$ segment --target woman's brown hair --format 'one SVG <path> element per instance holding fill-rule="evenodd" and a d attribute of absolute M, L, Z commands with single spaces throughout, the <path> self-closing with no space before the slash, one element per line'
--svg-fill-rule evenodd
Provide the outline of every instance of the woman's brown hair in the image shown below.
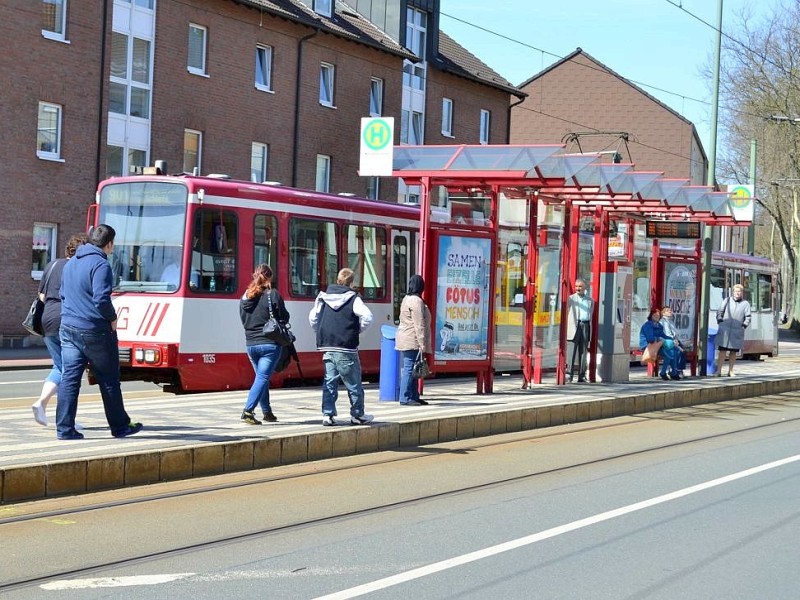
<path fill-rule="evenodd" d="M 257 266 L 253 274 L 252 279 L 246 290 L 245 295 L 248 299 L 252 299 L 262 294 L 266 290 L 271 290 L 273 273 L 269 265 L 261 263 Z"/>

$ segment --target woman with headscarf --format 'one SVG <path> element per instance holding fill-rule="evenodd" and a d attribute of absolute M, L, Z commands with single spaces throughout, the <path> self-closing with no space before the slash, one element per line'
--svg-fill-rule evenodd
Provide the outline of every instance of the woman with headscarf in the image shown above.
<path fill-rule="evenodd" d="M 421 297 L 424 290 L 424 279 L 418 275 L 413 275 L 409 282 L 408 291 L 401 304 L 399 326 L 396 334 L 395 347 L 401 354 L 400 404 L 409 406 L 428 405 L 427 401 L 421 399 L 419 393 L 418 379 L 413 376 L 413 365 L 421 351 L 425 360 L 433 352 L 430 338 L 431 322 L 431 315 L 427 306 Z"/>
<path fill-rule="evenodd" d="M 254 381 L 249 391 L 245 406 L 241 416 L 242 421 L 251 425 L 261 425 L 262 421 L 257 419 L 254 412 L 257 405 L 261 406 L 263 414 L 263 421 L 274 422 L 278 420 L 271 410 L 269 390 L 269 381 L 281 356 L 283 348 L 264 336 L 263 327 L 272 316 L 280 322 L 287 323 L 290 317 L 282 297 L 273 286 L 273 271 L 267 264 L 259 264 L 254 271 L 252 279 L 240 301 L 240 317 L 244 328 L 247 353 L 255 372 Z"/>

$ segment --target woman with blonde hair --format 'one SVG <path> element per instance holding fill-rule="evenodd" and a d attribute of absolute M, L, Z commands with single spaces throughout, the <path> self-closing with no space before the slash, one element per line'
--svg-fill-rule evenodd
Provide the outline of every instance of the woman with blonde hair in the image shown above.
<path fill-rule="evenodd" d="M 256 267 L 252 279 L 240 301 L 240 317 L 245 331 L 246 347 L 247 353 L 255 372 L 254 380 L 249 392 L 241 418 L 246 424 L 257 425 L 263 424 L 255 416 L 254 412 L 256 405 L 260 405 L 263 412 L 263 420 L 267 422 L 278 422 L 271 409 L 269 393 L 269 381 L 281 356 L 283 348 L 264 336 L 263 327 L 272 316 L 279 321 L 284 323 L 288 322 L 290 316 L 280 295 L 273 287 L 273 271 L 267 264 L 261 264 Z"/>
<path fill-rule="evenodd" d="M 719 350 L 716 367 L 716 377 L 720 376 L 727 352 L 729 363 L 728 376 L 733 377 L 737 352 L 742 348 L 744 340 L 744 332 L 751 322 L 751 308 L 749 302 L 743 298 L 744 286 L 737 284 L 732 287 L 732 294 L 723 303 L 717 313 L 718 331 L 716 337 L 716 345 Z"/>

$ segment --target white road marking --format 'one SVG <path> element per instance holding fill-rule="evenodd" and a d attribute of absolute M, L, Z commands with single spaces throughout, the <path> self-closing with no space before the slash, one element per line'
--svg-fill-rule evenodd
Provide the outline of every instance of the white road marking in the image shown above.
<path fill-rule="evenodd" d="M 43 584 L 39 587 L 43 589 L 52 591 L 59 590 L 68 590 L 94 588 L 129 587 L 134 586 L 155 585 L 167 583 L 188 577 L 191 577 L 195 573 L 182 573 L 178 574 L 167 574 L 139 576 L 95 578 L 71 580 L 61 580 Z"/>
<path fill-rule="evenodd" d="M 608 511 L 517 539 L 401 573 L 365 584 L 316 598 L 313 600 L 343 600 L 353 598 L 459 566 L 503 553 L 586 527 L 706 490 L 769 470 L 795 462 L 800 461 L 800 454 L 772 462 L 639 502 Z"/>

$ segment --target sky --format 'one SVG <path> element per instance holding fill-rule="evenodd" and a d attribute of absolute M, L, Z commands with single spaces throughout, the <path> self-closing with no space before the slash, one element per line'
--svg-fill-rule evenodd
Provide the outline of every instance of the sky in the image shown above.
<path fill-rule="evenodd" d="M 723 2 L 723 33 L 737 39 L 736 24 L 742 10 L 748 11 L 756 20 L 771 12 L 776 0 L 499 0 L 488 3 L 484 0 L 441 0 L 440 28 L 515 86 L 520 84 L 574 51 L 578 47 L 694 123 L 706 152 L 710 149 L 712 81 L 702 73 L 713 68 L 719 2 Z"/>

